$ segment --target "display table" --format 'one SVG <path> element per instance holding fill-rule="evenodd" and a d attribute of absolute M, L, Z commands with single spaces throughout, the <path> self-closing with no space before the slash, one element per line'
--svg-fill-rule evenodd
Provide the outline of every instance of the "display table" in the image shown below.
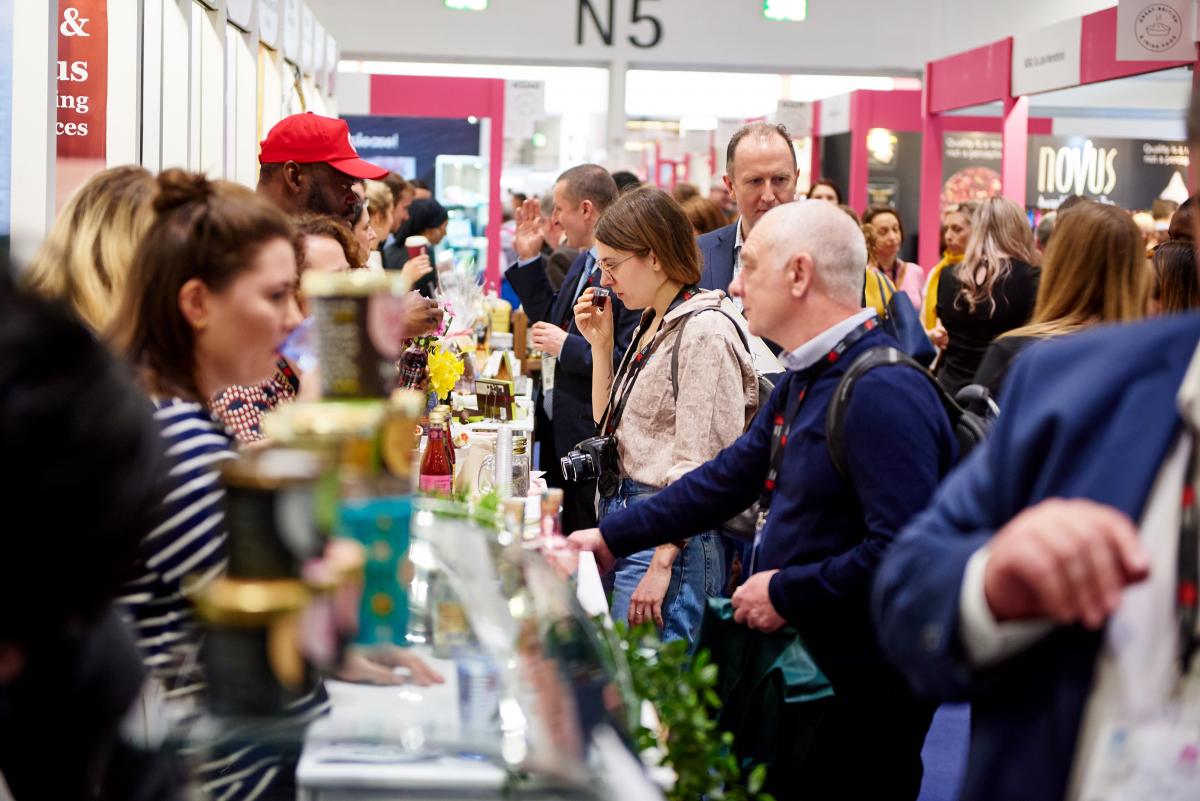
<path fill-rule="evenodd" d="M 325 681 L 333 709 L 329 715 L 314 722 L 308 730 L 297 772 L 298 798 L 302 801 L 361 801 L 387 798 L 408 801 L 444 801 L 503 797 L 508 774 L 497 765 L 466 755 L 445 755 L 421 750 L 421 729 L 445 736 L 438 738 L 453 741 L 460 729 L 460 692 L 456 662 L 421 654 L 446 682 L 432 687 L 361 685 L 331 680 Z M 607 603 L 592 553 L 581 554 L 577 582 L 577 596 L 588 614 L 607 614 Z M 520 798 L 551 799 L 571 797 L 553 788 L 527 788 L 523 783 Z M 363 743 L 363 739 L 380 741 Z"/>

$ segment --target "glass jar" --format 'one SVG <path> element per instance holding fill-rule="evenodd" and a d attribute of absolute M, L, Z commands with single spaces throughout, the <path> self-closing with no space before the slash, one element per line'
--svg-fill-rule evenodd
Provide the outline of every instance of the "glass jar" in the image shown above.
<path fill-rule="evenodd" d="M 530 458 L 528 452 L 528 438 L 524 436 L 515 436 L 513 440 L 512 471 L 512 483 L 511 496 L 515 498 L 524 498 L 529 494 L 530 484 Z"/>

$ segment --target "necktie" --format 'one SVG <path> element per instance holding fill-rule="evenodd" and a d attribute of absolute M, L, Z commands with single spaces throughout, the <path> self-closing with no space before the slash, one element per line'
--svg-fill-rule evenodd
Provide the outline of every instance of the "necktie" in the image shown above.
<path fill-rule="evenodd" d="M 589 284 L 596 270 L 596 263 L 594 258 L 590 252 L 585 255 L 585 266 L 583 270 L 573 296 L 572 302 L 566 310 L 564 319 L 561 324 L 563 328 L 569 329 L 570 325 L 574 318 L 574 307 L 578 300 Z"/>
<path fill-rule="evenodd" d="M 585 266 L 575 292 L 572 305 L 576 302 L 587 286 L 595 269 L 595 260 L 590 252 L 585 255 Z"/>

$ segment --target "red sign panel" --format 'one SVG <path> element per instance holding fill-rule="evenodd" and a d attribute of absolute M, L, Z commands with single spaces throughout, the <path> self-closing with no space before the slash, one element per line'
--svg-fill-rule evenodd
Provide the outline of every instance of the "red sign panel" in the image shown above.
<path fill-rule="evenodd" d="M 60 0 L 57 75 L 57 156 L 72 158 L 106 158 L 106 130 L 108 50 L 107 0 Z"/>

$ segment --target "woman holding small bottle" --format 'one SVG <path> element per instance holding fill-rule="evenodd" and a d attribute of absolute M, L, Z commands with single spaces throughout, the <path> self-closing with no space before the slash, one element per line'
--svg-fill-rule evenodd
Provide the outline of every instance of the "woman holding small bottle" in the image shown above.
<path fill-rule="evenodd" d="M 603 434 L 615 438 L 619 474 L 609 484 L 616 488 L 600 501 L 600 518 L 648 497 L 709 460 L 739 437 L 759 404 L 757 378 L 738 322 L 723 309 L 724 293 L 696 288 L 702 273 L 691 225 L 681 207 L 662 190 L 646 187 L 623 194 L 602 216 L 595 231 L 602 289 L 610 290 L 628 308 L 645 310 L 628 352 L 617 369 L 613 369 L 613 308 L 596 289 L 585 290 L 574 309 L 577 326 L 593 348 L 593 414 Z M 707 598 L 721 595 L 726 579 L 722 534 L 718 528 L 676 545 L 667 545 L 617 561 L 612 613 L 635 626 L 653 620 L 666 640 L 685 639 L 694 644 Z"/>

